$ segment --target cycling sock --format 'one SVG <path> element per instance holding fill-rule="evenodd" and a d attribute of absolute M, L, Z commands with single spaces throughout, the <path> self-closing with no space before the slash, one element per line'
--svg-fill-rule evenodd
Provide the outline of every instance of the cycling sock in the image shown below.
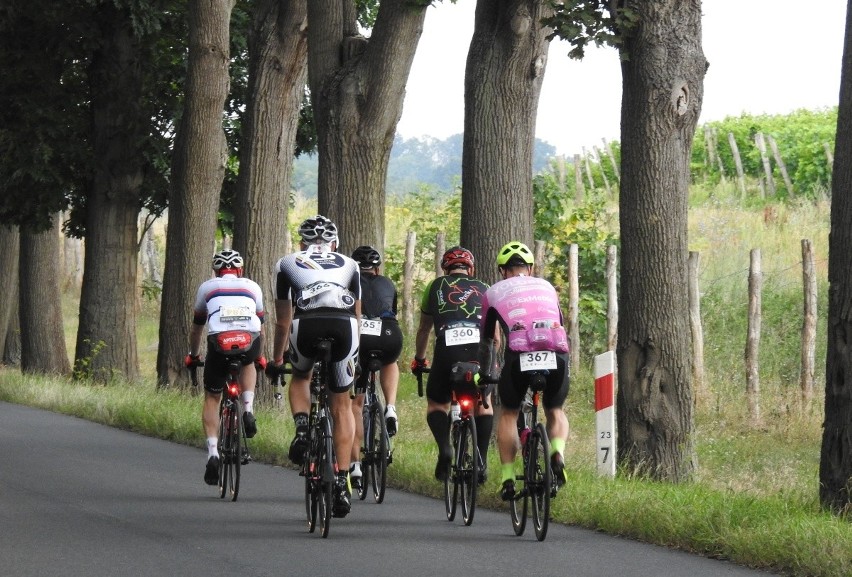
<path fill-rule="evenodd" d="M 307 413 L 297 413 L 293 415 L 293 419 L 297 429 L 302 428 L 307 428 L 309 424 L 309 417 Z"/>
<path fill-rule="evenodd" d="M 487 463 L 487 455 L 493 428 L 493 415 L 481 415 L 475 417 L 474 420 L 477 431 L 477 444 L 484 463 Z"/>
<path fill-rule="evenodd" d="M 514 463 L 504 463 L 501 467 L 501 483 L 510 480 L 514 481 L 515 477 L 514 467 Z"/>
<path fill-rule="evenodd" d="M 241 395 L 244 407 L 244 412 L 253 412 L 253 402 L 255 394 L 254 391 L 243 391 Z"/>
<path fill-rule="evenodd" d="M 219 457 L 218 448 L 218 441 L 217 437 L 208 437 L 207 439 L 208 457 Z"/>
<path fill-rule="evenodd" d="M 550 449 L 551 457 L 555 453 L 559 453 L 560 455 L 564 455 L 565 440 L 560 438 L 550 439 Z"/>
<path fill-rule="evenodd" d="M 435 439 L 439 449 L 439 454 L 446 456 L 450 456 L 452 452 L 450 447 L 449 436 L 448 416 L 446 412 L 441 410 L 432 411 L 427 414 L 427 423 Z"/>

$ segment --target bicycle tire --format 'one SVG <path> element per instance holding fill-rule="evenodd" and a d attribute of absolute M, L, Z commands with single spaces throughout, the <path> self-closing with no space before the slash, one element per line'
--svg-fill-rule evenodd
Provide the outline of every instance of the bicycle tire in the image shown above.
<path fill-rule="evenodd" d="M 523 483 L 519 491 L 517 491 L 515 497 L 509 502 L 511 519 L 514 532 L 516 536 L 520 536 L 524 533 L 526 525 L 529 505 L 529 492 L 526 485 L 525 479 L 525 475 L 519 475 L 514 479 Z M 526 444 L 522 449 L 528 455 L 530 443 L 528 438 Z M 524 461 L 524 470 L 526 470 L 527 460 L 525 456 Z"/>
<path fill-rule="evenodd" d="M 371 442 L 372 448 L 370 456 L 370 478 L 375 502 L 378 504 L 382 503 L 386 492 L 386 478 L 388 459 L 388 436 L 386 423 L 384 419 L 384 410 L 377 397 L 370 410 L 372 422 L 372 438 Z"/>
<path fill-rule="evenodd" d="M 326 416 L 321 420 L 322 434 L 322 439 L 320 457 L 320 471 L 319 522 L 320 534 L 324 539 L 328 536 L 332 514 L 333 502 L 333 489 L 335 485 L 336 477 L 334 473 L 334 466 L 335 460 L 330 419 Z"/>
<path fill-rule="evenodd" d="M 540 542 L 545 539 L 548 529 L 550 510 L 552 475 L 550 460 L 550 449 L 549 442 L 544 425 L 539 422 L 531 434 L 531 451 L 527 471 L 527 486 L 531 488 L 532 519 L 536 537 Z"/>
<path fill-rule="evenodd" d="M 306 453 L 305 462 L 303 466 L 303 473 L 305 480 L 305 502 L 309 533 L 312 533 L 316 530 L 317 522 L 319 495 L 319 480 L 316 472 L 320 470 L 318 465 L 320 452 L 319 448 L 320 446 L 318 428 L 314 426 L 310 431 L 310 436 Z"/>
<path fill-rule="evenodd" d="M 229 486 L 230 498 L 233 502 L 237 501 L 240 488 L 243 438 L 243 433 L 240 403 L 235 401 L 232 408 L 231 415 L 231 427 L 230 464 L 231 472 Z"/>
<path fill-rule="evenodd" d="M 462 420 L 458 453 L 457 480 L 461 487 L 461 500 L 462 518 L 466 526 L 470 526 L 473 521 L 476 505 L 477 490 L 480 471 L 480 460 L 475 423 L 472 417 Z"/>
<path fill-rule="evenodd" d="M 360 500 L 365 500 L 368 493 L 368 484 L 371 478 L 370 470 L 373 452 L 373 423 L 371 409 L 369 402 L 370 397 L 369 392 L 365 398 L 365 403 L 362 412 L 363 434 L 362 445 L 360 449 L 362 465 L 362 472 L 361 483 L 357 490 L 357 495 Z"/>
<path fill-rule="evenodd" d="M 452 462 L 444 482 L 444 496 L 446 516 L 448 521 L 452 522 L 455 518 L 457 507 L 459 492 L 459 486 L 456 480 L 455 466 Z M 450 424 L 452 441 L 454 460 L 457 452 L 459 432 L 459 423 Z"/>

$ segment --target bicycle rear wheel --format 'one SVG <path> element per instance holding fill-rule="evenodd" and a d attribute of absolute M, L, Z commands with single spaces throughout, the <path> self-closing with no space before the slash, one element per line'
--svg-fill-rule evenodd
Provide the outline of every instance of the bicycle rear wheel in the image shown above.
<path fill-rule="evenodd" d="M 538 422 L 531 436 L 529 461 L 527 469 L 527 487 L 529 487 L 532 506 L 532 518 L 536 536 L 539 541 L 544 541 L 548 528 L 550 508 L 552 474 L 549 456 L 550 450 L 549 442 L 544 425 Z"/>
<path fill-rule="evenodd" d="M 525 483 L 524 484 L 509 503 L 512 524 L 515 535 L 519 536 L 524 533 L 527 520 L 527 516 L 529 503 L 529 493 Z M 516 481 L 524 481 L 525 476 L 516 476 Z M 526 470 L 526 459 L 524 459 L 524 467 Z M 526 446 L 523 450 L 529 450 Z"/>
<path fill-rule="evenodd" d="M 368 402 L 365 398 L 365 405 L 362 413 L 363 427 L 363 434 L 362 445 L 360 449 L 362 465 L 362 474 L 360 486 L 357 489 L 357 495 L 359 500 L 365 500 L 368 492 L 368 486 L 371 476 L 370 471 L 373 452 L 373 431 L 372 433 L 373 423 L 370 409 L 366 403 Z"/>
<path fill-rule="evenodd" d="M 370 476 L 375 502 L 382 503 L 386 492 L 386 476 L 388 460 L 388 436 L 383 407 L 377 398 L 375 403 L 371 406 L 370 413 L 372 422 L 371 431 L 371 448 L 368 467 L 370 471 Z"/>
<path fill-rule="evenodd" d="M 336 477 L 334 473 L 335 458 L 332 439 L 331 424 L 327 417 L 323 419 L 323 430 L 319 465 L 321 481 L 319 485 L 319 517 L 320 535 L 324 538 L 328 536 L 332 514 L 333 502 L 333 489 L 335 485 Z"/>
<path fill-rule="evenodd" d="M 320 443 L 320 438 L 317 427 L 313 427 L 310 431 L 310 436 L 306 460 L 302 470 L 305 480 L 305 502 L 309 533 L 313 533 L 317 525 L 320 479 L 318 475 L 319 467 Z"/>
<path fill-rule="evenodd" d="M 448 521 L 452 522 L 455 518 L 457 507 L 459 491 L 459 485 L 457 482 L 457 477 L 455 463 L 452 463 L 444 481 L 444 495 L 446 515 Z M 450 424 L 454 458 L 455 462 L 458 449 L 459 433 L 460 428 L 458 423 Z"/>
<path fill-rule="evenodd" d="M 480 468 L 480 455 L 478 450 L 476 428 L 473 418 L 463 419 L 460 434 L 458 455 L 457 479 L 461 486 L 461 505 L 463 521 L 466 526 L 471 525 L 474 517 Z"/>

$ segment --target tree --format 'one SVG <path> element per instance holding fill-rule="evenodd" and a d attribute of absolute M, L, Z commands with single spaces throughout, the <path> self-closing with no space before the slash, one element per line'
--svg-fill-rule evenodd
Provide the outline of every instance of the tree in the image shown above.
<path fill-rule="evenodd" d="M 60 260 L 61 251 L 58 213 L 51 228 L 43 231 L 33 227 L 23 227 L 20 234 L 20 252 L 21 258 L 19 299 L 21 320 L 21 369 L 26 372 L 70 374 L 70 365 L 63 331 L 57 329 L 63 325 L 62 304 L 60 286 L 61 275 L 55 273 L 61 269 Z"/>
<path fill-rule="evenodd" d="M 541 24 L 541 19 L 553 14 L 549 0 L 478 0 L 474 31 L 467 58 L 465 77 L 465 121 L 462 173 L 462 209 L 461 244 L 469 248 L 479 260 L 477 275 L 489 282 L 497 281 L 497 268 L 492 264 L 499 248 L 511 240 L 519 240 L 533 246 L 533 159 L 537 108 L 548 55 L 550 29 Z"/>
<path fill-rule="evenodd" d="M 158 381 L 160 385 L 186 381 L 182 360 L 188 346 L 193 296 L 199 284 L 211 274 L 211 260 L 215 249 L 216 225 L 220 194 L 228 156 L 228 150 L 222 123 L 224 104 L 229 91 L 229 60 L 230 16 L 236 0 L 219 0 L 211 2 L 191 0 L 189 4 L 189 36 L 186 96 L 173 157 L 166 261 L 161 308 L 157 365 Z"/>
<path fill-rule="evenodd" d="M 819 493 L 821 504 L 837 513 L 848 513 L 852 507 L 852 357 L 849 340 L 852 333 L 852 253 L 849 249 L 852 238 L 852 0 L 847 3 L 847 14 L 841 72 L 840 92 L 832 178 L 831 219 L 829 242 L 829 289 L 826 369 L 825 412 L 819 474 L 820 487 Z"/>
<path fill-rule="evenodd" d="M 283 3 L 276 0 L 263 0 L 255 3 L 249 40 L 249 85 L 241 132 L 240 165 L 234 210 L 234 248 L 246 256 L 246 276 L 256 280 L 262 287 L 267 310 L 272 308 L 274 294 L 271 282 L 273 266 L 286 248 L 288 210 L 291 178 L 300 116 L 300 107 L 304 99 L 307 76 L 307 0 Z"/>
<path fill-rule="evenodd" d="M 422 29 L 429 0 L 385 0 L 380 2 L 369 40 L 359 33 L 356 6 L 365 3 L 352 0 L 310 0 L 308 4 L 308 76 L 318 142 L 319 166 L 318 199 L 319 211 L 334 220 L 340 229 L 341 249 L 350 251 L 360 244 L 384 246 L 385 183 L 389 158 L 397 124 L 401 115 L 405 86 Z"/>
<path fill-rule="evenodd" d="M 703 79 L 708 65 L 701 47 L 701 0 L 628 0 L 618 3 L 571 0 L 558 9 L 552 22 L 557 34 L 573 43 L 572 55 L 582 57 L 587 42 L 608 43 L 620 47 L 622 66 L 620 236 L 621 242 L 618 344 L 618 389 L 617 400 L 619 460 L 626 470 L 661 480 L 680 481 L 689 479 L 694 470 L 691 358 L 687 284 L 687 223 L 689 168 L 691 146 L 703 99 Z"/>
<path fill-rule="evenodd" d="M 0 294 L 4 295 L 4 299 L 0 299 L 0 364 L 8 364 L 4 354 L 7 348 L 7 342 L 11 345 L 20 336 L 16 334 L 18 324 L 17 320 L 18 314 L 18 280 L 20 237 L 18 226 L 0 225 L 0 253 L 6 256 L 7 260 L 4 267 L 4 273 L 0 278 Z"/>

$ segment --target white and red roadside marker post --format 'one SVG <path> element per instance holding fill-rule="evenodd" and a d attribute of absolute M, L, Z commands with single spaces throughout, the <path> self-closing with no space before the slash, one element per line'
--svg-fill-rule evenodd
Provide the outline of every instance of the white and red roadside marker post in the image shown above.
<path fill-rule="evenodd" d="M 614 403 L 615 387 L 614 371 L 615 367 L 615 356 L 613 351 L 608 351 L 595 357 L 595 398 L 597 445 L 597 471 L 599 475 L 614 478 L 616 469 L 616 432 Z"/>

